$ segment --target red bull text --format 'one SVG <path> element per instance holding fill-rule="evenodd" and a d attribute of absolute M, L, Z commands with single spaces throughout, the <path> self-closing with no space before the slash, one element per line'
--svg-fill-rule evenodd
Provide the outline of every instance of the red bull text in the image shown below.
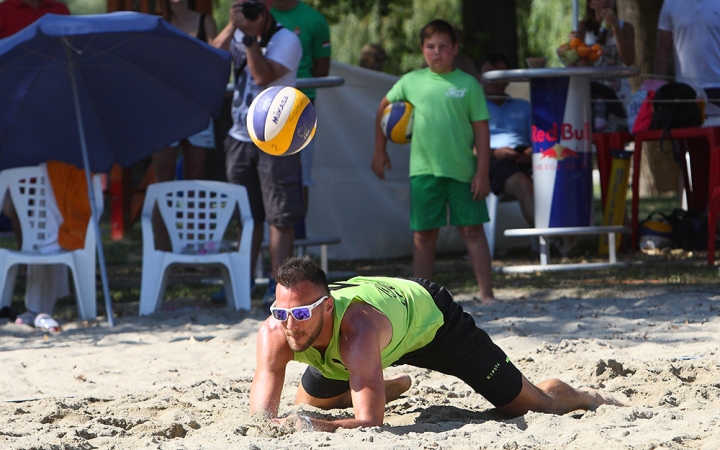
<path fill-rule="evenodd" d="M 533 154 L 533 169 L 535 204 L 535 227 L 540 228 L 590 226 L 592 218 L 592 167 L 589 77 L 539 78 L 531 80 L 531 97 L 533 113 L 531 135 Z"/>

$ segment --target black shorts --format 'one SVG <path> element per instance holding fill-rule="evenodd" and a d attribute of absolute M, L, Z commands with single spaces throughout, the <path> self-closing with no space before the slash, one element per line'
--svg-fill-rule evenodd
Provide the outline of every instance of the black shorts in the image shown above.
<path fill-rule="evenodd" d="M 426 280 L 412 279 L 428 290 L 444 317 L 444 323 L 438 330 L 433 340 L 426 346 L 403 356 L 392 365 L 405 364 L 433 370 L 459 378 L 497 407 L 508 404 L 518 396 L 522 388 L 522 374 L 510 361 L 506 354 L 494 343 L 486 332 L 476 326 L 474 319 L 457 304 L 446 289 Z M 302 386 L 309 395 L 319 398 L 330 398 L 343 394 L 350 389 L 348 381 L 326 379 L 315 367 L 309 366 L 302 377 Z"/>
<path fill-rule="evenodd" d="M 489 165 L 489 174 L 491 191 L 496 195 L 500 195 L 504 188 L 506 181 L 513 175 L 518 172 L 525 173 L 528 177 L 532 177 L 532 166 L 528 164 L 519 164 L 513 161 L 500 159 L 491 159 Z"/>
<path fill-rule="evenodd" d="M 301 184 L 301 167 L 300 154 L 279 157 L 270 155 L 262 151 L 253 142 L 241 142 L 228 135 L 225 141 L 226 165 L 227 180 L 231 183 L 242 185 L 246 187 L 253 218 L 256 222 L 267 220 L 268 224 L 279 227 L 292 226 L 302 218 L 304 213 Z"/>

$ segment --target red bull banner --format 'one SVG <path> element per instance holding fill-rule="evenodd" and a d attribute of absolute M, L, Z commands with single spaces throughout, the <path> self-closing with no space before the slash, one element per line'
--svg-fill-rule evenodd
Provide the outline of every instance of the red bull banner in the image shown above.
<path fill-rule="evenodd" d="M 552 78 L 535 78 L 531 80 L 532 126 L 531 136 L 533 152 L 532 158 L 535 205 L 535 228 L 591 226 L 592 218 L 593 197 L 592 166 L 590 88 L 590 78 L 583 76 Z"/>

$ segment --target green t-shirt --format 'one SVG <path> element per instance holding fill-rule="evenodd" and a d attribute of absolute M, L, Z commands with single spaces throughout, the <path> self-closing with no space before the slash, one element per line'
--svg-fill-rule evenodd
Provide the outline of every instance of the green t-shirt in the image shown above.
<path fill-rule="evenodd" d="M 392 326 L 392 340 L 381 352 L 382 365 L 383 369 L 389 366 L 405 354 L 421 348 L 431 342 L 436 332 L 443 325 L 443 316 L 428 291 L 418 284 L 404 279 L 380 277 L 356 277 L 347 281 L 329 285 L 334 302 L 334 314 L 333 335 L 324 356 L 312 346 L 303 352 L 295 353 L 295 360 L 308 364 L 318 369 L 326 378 L 338 380 L 349 380 L 349 373 L 342 361 L 339 348 L 339 330 L 344 315 L 349 305 L 354 302 L 364 302 L 374 307 L 388 317 Z"/>
<path fill-rule="evenodd" d="M 482 88 L 474 77 L 458 69 L 446 74 L 436 74 L 426 68 L 407 73 L 391 88 L 385 97 L 391 102 L 406 100 L 414 106 L 414 118 L 411 143 L 410 166 L 410 176 L 429 175 L 452 178 L 462 182 L 470 182 L 477 171 L 477 161 L 473 153 L 474 137 L 472 122 L 488 120 L 489 114 Z"/>
<path fill-rule="evenodd" d="M 295 33 L 300 40 L 303 52 L 297 73 L 297 78 L 311 78 L 315 58 L 331 57 L 330 33 L 328 24 L 324 16 L 319 12 L 300 0 L 297 5 L 290 10 L 282 11 L 272 8 L 271 12 L 274 18 L 286 28 Z M 301 90 L 311 99 L 315 98 L 316 90 L 313 88 Z"/>

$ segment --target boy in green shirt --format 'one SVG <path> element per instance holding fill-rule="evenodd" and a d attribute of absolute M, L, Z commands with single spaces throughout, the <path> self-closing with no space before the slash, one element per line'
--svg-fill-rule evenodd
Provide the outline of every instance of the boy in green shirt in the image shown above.
<path fill-rule="evenodd" d="M 411 226 L 414 231 L 413 267 L 414 277 L 431 279 L 435 263 L 435 249 L 440 227 L 447 224 L 447 207 L 450 211 L 450 224 L 456 226 L 467 248 L 480 291 L 481 302 L 486 305 L 494 302 L 491 278 L 491 259 L 487 241 L 482 224 L 489 219 L 484 199 L 490 192 L 489 177 L 489 115 L 482 88 L 475 78 L 453 67 L 453 59 L 458 50 L 457 34 L 453 26 L 444 20 L 433 20 L 421 29 L 420 36 L 423 55 L 428 67 L 408 73 L 398 81 L 381 101 L 376 118 L 375 149 L 372 162 L 372 169 L 380 179 L 385 179 L 384 168 L 392 169 L 386 150 L 387 139 L 379 126 L 385 107 L 394 101 L 407 101 L 415 107 L 410 157 Z"/>

